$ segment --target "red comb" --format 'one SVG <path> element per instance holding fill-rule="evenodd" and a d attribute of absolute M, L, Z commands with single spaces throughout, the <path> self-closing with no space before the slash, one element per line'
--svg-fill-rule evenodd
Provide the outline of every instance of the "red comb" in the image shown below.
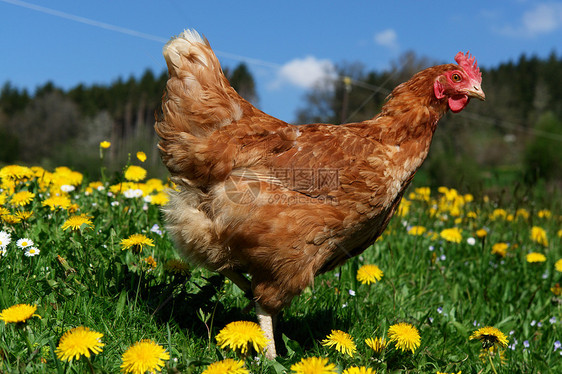
<path fill-rule="evenodd" d="M 458 64 L 470 77 L 481 81 L 481 73 L 478 67 L 474 56 L 471 57 L 469 53 L 463 54 L 462 52 L 458 52 L 456 56 L 455 55 L 455 60 Z"/>

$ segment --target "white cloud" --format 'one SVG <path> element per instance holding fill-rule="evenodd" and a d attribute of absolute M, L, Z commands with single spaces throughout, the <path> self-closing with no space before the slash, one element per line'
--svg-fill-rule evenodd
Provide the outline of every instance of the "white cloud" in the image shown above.
<path fill-rule="evenodd" d="M 382 31 L 375 34 L 374 36 L 374 40 L 376 44 L 393 49 L 398 49 L 398 39 L 397 34 L 394 29 L 387 29 Z"/>
<path fill-rule="evenodd" d="M 531 36 L 547 33 L 553 31 L 562 26 L 562 4 L 558 3 L 553 3 L 551 4 L 540 4 L 534 9 L 525 13 L 524 14 L 522 20 L 524 30 Z"/>
<path fill-rule="evenodd" d="M 335 65 L 329 60 L 325 59 L 321 60 L 312 56 L 308 56 L 302 59 L 297 58 L 290 61 L 282 66 L 279 71 L 277 80 L 269 87 L 273 88 L 277 88 L 283 84 L 288 83 L 298 87 L 307 89 L 311 88 L 322 79 L 328 77 L 333 77 L 335 74 Z"/>
<path fill-rule="evenodd" d="M 562 27 L 562 3 L 543 3 L 523 13 L 520 24 L 515 26 L 508 26 L 502 29 L 501 32 L 510 36 L 515 36 L 534 37 L 543 34 L 547 34 Z"/>

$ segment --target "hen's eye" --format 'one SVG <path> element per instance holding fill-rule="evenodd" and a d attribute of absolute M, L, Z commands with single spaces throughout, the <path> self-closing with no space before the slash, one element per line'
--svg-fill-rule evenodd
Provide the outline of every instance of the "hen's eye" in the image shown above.
<path fill-rule="evenodd" d="M 460 75 L 460 74 L 455 73 L 453 74 L 452 74 L 451 78 L 453 82 L 457 83 L 461 81 L 462 79 Z"/>

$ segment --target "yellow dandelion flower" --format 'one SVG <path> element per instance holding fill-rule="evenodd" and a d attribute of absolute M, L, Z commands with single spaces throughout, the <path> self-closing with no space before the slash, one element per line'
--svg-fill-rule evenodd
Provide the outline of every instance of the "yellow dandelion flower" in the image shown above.
<path fill-rule="evenodd" d="M 20 192 L 13 194 L 11 198 L 10 203 L 15 206 L 24 206 L 32 202 L 35 195 L 34 193 L 27 191 L 20 191 Z"/>
<path fill-rule="evenodd" d="M 229 359 L 224 359 L 226 360 L 219 361 L 211 364 L 204 370 L 202 374 L 247 374 L 251 373 L 244 367 L 244 362 L 239 360 Z"/>
<path fill-rule="evenodd" d="M 544 254 L 535 252 L 532 252 L 528 254 L 527 253 L 526 258 L 527 262 L 532 263 L 546 262 L 546 257 Z"/>
<path fill-rule="evenodd" d="M 389 327 L 388 334 L 389 342 L 395 342 L 397 348 L 401 349 L 402 351 L 409 350 L 413 353 L 419 347 L 421 342 L 421 338 L 417 329 L 413 325 L 406 323 L 399 323 Z"/>
<path fill-rule="evenodd" d="M 397 214 L 400 216 L 406 216 L 409 212 L 411 204 L 412 203 L 408 200 L 404 198 L 403 198 L 398 207 L 398 209 Z"/>
<path fill-rule="evenodd" d="M 33 212 L 31 211 L 19 211 L 15 213 L 15 216 L 19 219 L 23 221 L 25 221 L 29 219 L 33 214 Z"/>
<path fill-rule="evenodd" d="M 0 320 L 2 320 L 6 323 L 20 323 L 25 322 L 29 319 L 33 317 L 41 317 L 35 313 L 37 307 L 36 305 L 22 304 L 18 304 L 2 310 L 0 314 Z"/>
<path fill-rule="evenodd" d="M 558 272 L 562 272 L 562 259 L 560 259 L 555 262 L 555 268 Z"/>
<path fill-rule="evenodd" d="M 227 347 L 233 350 L 240 350 L 241 354 L 244 355 L 249 352 L 250 346 L 257 352 L 261 352 L 267 344 L 268 340 L 259 325 L 253 322 L 247 321 L 235 321 L 227 325 L 217 334 L 216 339 L 219 346 L 223 349 Z"/>
<path fill-rule="evenodd" d="M 508 244 L 507 243 L 499 242 L 501 243 L 497 243 L 492 246 L 492 254 L 496 254 L 502 257 L 505 257 L 507 252 L 508 246 Z"/>
<path fill-rule="evenodd" d="M 450 228 L 442 230 L 440 233 L 441 238 L 442 238 L 450 242 L 459 243 L 462 241 L 462 236 L 461 231 L 459 228 L 453 227 L 455 228 Z"/>
<path fill-rule="evenodd" d="M 351 367 L 346 369 L 341 373 L 344 374 L 374 374 L 376 373 L 375 369 L 363 367 Z"/>
<path fill-rule="evenodd" d="M 497 208 L 499 209 L 494 209 L 494 211 L 489 215 L 490 219 L 494 220 L 502 218 L 505 219 L 507 216 L 507 212 L 503 209 Z"/>
<path fill-rule="evenodd" d="M 548 246 L 548 241 L 546 232 L 543 228 L 535 226 L 533 226 L 531 230 L 531 239 L 535 242 L 539 244 L 544 246 Z"/>
<path fill-rule="evenodd" d="M 79 326 L 67 331 L 61 338 L 55 352 L 58 358 L 63 361 L 70 361 L 75 359 L 79 359 L 82 355 L 89 358 L 91 354 L 97 354 L 101 352 L 104 345 L 101 341 L 103 334 L 89 329 L 88 327 Z"/>
<path fill-rule="evenodd" d="M 365 340 L 365 343 L 376 353 L 380 353 L 385 349 L 388 344 L 386 340 L 383 338 L 378 337 L 374 338 L 369 338 Z"/>
<path fill-rule="evenodd" d="M 521 209 L 517 209 L 515 214 L 518 219 L 520 217 L 526 220 L 530 217 L 530 215 L 528 211 L 526 209 L 520 208 Z"/>
<path fill-rule="evenodd" d="M 30 179 L 34 177 L 34 173 L 33 170 L 27 167 L 18 165 L 8 165 L 0 169 L 0 179 L 8 179 L 15 180 Z"/>
<path fill-rule="evenodd" d="M 21 222 L 22 219 L 19 217 L 15 215 L 11 214 L 6 214 L 1 216 L 2 221 L 3 221 L 8 224 L 11 225 Z"/>
<path fill-rule="evenodd" d="M 326 374 L 337 373 L 336 367 L 333 363 L 332 365 L 327 358 L 309 357 L 311 358 L 303 358 L 300 362 L 296 363 L 291 366 L 291 370 L 296 374 Z"/>
<path fill-rule="evenodd" d="M 122 358 L 123 363 L 121 366 L 123 373 L 143 374 L 147 371 L 153 372 L 156 371 L 160 371 L 164 365 L 164 361 L 169 360 L 170 356 L 163 347 L 148 339 L 144 339 L 136 343 L 130 347 L 123 353 Z"/>
<path fill-rule="evenodd" d="M 71 204 L 71 200 L 66 196 L 53 196 L 44 200 L 42 203 L 43 206 L 49 206 L 51 210 L 55 210 L 58 208 L 65 210 L 69 208 Z"/>
<path fill-rule="evenodd" d="M 340 330 L 332 330 L 330 334 L 322 342 L 322 346 L 333 347 L 339 352 L 343 354 L 347 354 L 352 357 L 356 350 L 356 346 L 354 342 L 352 337 L 347 333 Z"/>
<path fill-rule="evenodd" d="M 408 230 L 408 234 L 412 235 L 417 236 L 424 234 L 427 230 L 425 227 L 421 226 L 413 226 Z"/>
<path fill-rule="evenodd" d="M 168 194 L 163 192 L 160 192 L 154 195 L 151 195 L 151 198 L 150 203 L 153 205 L 158 205 L 162 206 L 167 204 L 169 200 L 169 198 Z"/>
<path fill-rule="evenodd" d="M 61 227 L 64 230 L 70 229 L 75 230 L 80 230 L 82 227 L 87 228 L 93 228 L 93 224 L 88 215 L 84 214 L 80 215 L 77 215 L 69 217 L 63 224 Z"/>
<path fill-rule="evenodd" d="M 136 153 L 136 156 L 139 161 L 144 162 L 146 161 L 147 157 L 145 153 L 141 151 L 140 151 Z"/>
<path fill-rule="evenodd" d="M 550 289 L 552 293 L 556 296 L 558 296 L 562 295 L 562 288 L 559 283 L 557 283 Z"/>
<path fill-rule="evenodd" d="M 106 149 L 110 147 L 111 146 L 111 142 L 107 141 L 103 141 L 99 143 L 100 147 L 101 148 Z"/>
<path fill-rule="evenodd" d="M 156 260 L 151 256 L 148 257 L 143 259 L 151 268 L 156 268 L 157 264 Z"/>
<path fill-rule="evenodd" d="M 145 246 L 154 246 L 153 240 L 149 238 L 142 234 L 134 234 L 125 239 L 122 239 L 120 243 L 123 250 L 133 247 L 133 249 L 141 253 L 144 247 Z"/>
<path fill-rule="evenodd" d="M 487 236 L 488 233 L 487 230 L 483 229 L 480 229 L 476 231 L 476 236 L 480 238 L 482 238 L 486 236 Z"/>
<path fill-rule="evenodd" d="M 384 275 L 381 269 L 376 265 L 364 265 L 358 269 L 356 277 L 358 281 L 359 281 L 363 284 L 368 284 L 375 283 L 381 279 Z"/>
<path fill-rule="evenodd" d="M 187 276 L 189 273 L 189 265 L 185 262 L 181 260 L 177 259 L 170 259 L 172 260 L 168 260 L 164 267 L 167 271 L 184 276 Z"/>
<path fill-rule="evenodd" d="M 551 218 L 552 214 L 551 211 L 544 209 L 537 211 L 537 216 L 540 218 Z"/>
<path fill-rule="evenodd" d="M 481 341 L 483 349 L 487 349 L 492 347 L 496 345 L 506 347 L 508 342 L 508 337 L 498 329 L 490 326 L 486 326 L 479 329 L 474 332 L 469 338 L 471 340 L 476 339 Z"/>
<path fill-rule="evenodd" d="M 142 180 L 146 177 L 147 173 L 147 171 L 143 168 L 139 166 L 131 165 L 125 171 L 124 176 L 126 180 L 137 182 Z"/>

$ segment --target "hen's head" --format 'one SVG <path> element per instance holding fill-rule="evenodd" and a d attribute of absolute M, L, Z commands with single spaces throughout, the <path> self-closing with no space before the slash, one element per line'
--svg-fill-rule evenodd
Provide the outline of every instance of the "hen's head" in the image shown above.
<path fill-rule="evenodd" d="M 460 52 L 454 57 L 458 65 L 451 64 L 452 69 L 448 69 L 435 80 L 434 85 L 434 92 L 437 99 L 442 99 L 447 98 L 448 105 L 452 112 L 459 112 L 467 105 L 471 97 L 477 98 L 481 100 L 485 100 L 485 95 L 481 87 L 481 74 L 474 57 L 470 57 L 469 53 L 464 54 Z"/>

